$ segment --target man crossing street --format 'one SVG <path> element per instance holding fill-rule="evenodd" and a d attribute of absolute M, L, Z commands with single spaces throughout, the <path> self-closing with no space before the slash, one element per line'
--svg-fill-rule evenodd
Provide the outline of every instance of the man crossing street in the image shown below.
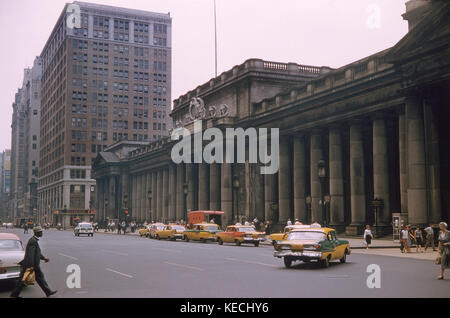
<path fill-rule="evenodd" d="M 26 269 L 30 268 L 34 268 L 36 282 L 48 297 L 55 294 L 58 291 L 52 291 L 49 287 L 46 281 L 43 273 L 40 267 L 40 262 L 42 259 L 45 263 L 49 262 L 49 259 L 43 256 L 40 249 L 39 244 L 39 240 L 42 236 L 43 232 L 41 227 L 38 226 L 33 229 L 34 236 L 30 238 L 27 244 L 24 258 L 19 264 L 22 268 L 20 274 L 19 279 L 16 286 L 12 292 L 10 296 L 14 298 L 19 298 L 19 295 L 25 285 L 22 281 Z"/>

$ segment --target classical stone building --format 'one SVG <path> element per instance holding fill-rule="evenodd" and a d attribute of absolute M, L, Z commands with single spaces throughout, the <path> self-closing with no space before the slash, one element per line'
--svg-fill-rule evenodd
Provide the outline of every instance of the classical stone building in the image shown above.
<path fill-rule="evenodd" d="M 123 218 L 126 210 L 133 219 L 167 221 L 186 218 L 186 211 L 200 209 L 225 211 L 223 223 L 230 223 L 242 218 L 269 220 L 281 225 L 294 218 L 305 222 L 318 221 L 352 233 L 359 233 L 365 224 L 375 224 L 381 229 L 389 229 L 393 213 L 405 213 L 409 223 L 422 225 L 447 220 L 450 207 L 450 131 L 446 125 L 450 120 L 450 22 L 447 18 L 450 12 L 450 4 L 438 1 L 409 1 L 404 18 L 410 22 L 410 31 L 395 46 L 335 70 L 308 66 L 267 62 L 255 59 L 249 60 L 175 100 L 172 115 L 175 125 L 192 130 L 192 119 L 203 118 L 203 128 L 215 127 L 224 130 L 228 127 L 280 128 L 279 171 L 273 175 L 260 175 L 258 164 L 245 163 L 241 164 L 174 164 L 170 156 L 175 141 L 168 138 L 143 145 L 117 144 L 100 153 L 92 166 L 98 187 L 97 199 L 100 203 L 98 219 Z"/>

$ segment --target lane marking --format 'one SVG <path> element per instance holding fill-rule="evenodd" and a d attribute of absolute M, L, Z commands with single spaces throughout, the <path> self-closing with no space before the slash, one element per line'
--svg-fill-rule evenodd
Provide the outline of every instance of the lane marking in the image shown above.
<path fill-rule="evenodd" d="M 275 268 L 279 268 L 279 266 L 278 265 L 270 264 L 263 263 L 254 261 L 241 260 L 232 258 L 225 258 L 226 260 L 240 262 L 251 264 L 253 264 L 265 266 Z"/>
<path fill-rule="evenodd" d="M 89 292 L 87 291 L 78 291 L 80 292 L 76 292 L 76 294 L 86 294 Z"/>
<path fill-rule="evenodd" d="M 151 247 L 152 249 L 164 251 L 170 252 L 174 252 L 181 253 L 181 251 L 179 250 L 175 250 L 163 248 L 153 247 Z"/>
<path fill-rule="evenodd" d="M 114 251 L 106 250 L 102 250 L 105 252 L 114 254 L 122 256 L 128 256 L 128 254 Z"/>
<path fill-rule="evenodd" d="M 109 268 L 105 268 L 106 270 L 117 274 L 128 278 L 134 278 L 133 276 L 122 273 Z"/>
<path fill-rule="evenodd" d="M 78 260 L 80 259 L 71 256 L 60 253 L 58 253 L 58 255 L 74 260 Z"/>
<path fill-rule="evenodd" d="M 319 276 L 329 278 L 348 278 L 351 276 L 347 275 L 328 275 L 322 274 Z"/>
<path fill-rule="evenodd" d="M 168 262 L 163 262 L 166 264 L 180 267 L 194 270 L 203 271 L 205 270 L 202 268 L 197 267 L 193 266 L 186 265 L 174 263 Z"/>

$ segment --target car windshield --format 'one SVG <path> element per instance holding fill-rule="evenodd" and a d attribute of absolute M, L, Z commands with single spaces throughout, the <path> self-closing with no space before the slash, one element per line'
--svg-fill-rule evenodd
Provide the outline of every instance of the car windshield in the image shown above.
<path fill-rule="evenodd" d="M 163 226 L 157 226 L 157 228 L 156 226 L 157 230 L 164 230 L 165 227 Z"/>
<path fill-rule="evenodd" d="M 184 227 L 180 226 L 173 226 L 172 229 L 182 231 L 184 230 Z"/>
<path fill-rule="evenodd" d="M 324 239 L 325 238 L 325 234 L 323 232 L 303 231 L 295 231 L 290 233 L 287 239 L 290 240 L 308 240 L 319 241 Z"/>
<path fill-rule="evenodd" d="M 213 231 L 218 229 L 218 227 L 216 226 L 205 226 L 204 230 L 205 229 L 207 231 Z"/>
<path fill-rule="evenodd" d="M 93 227 L 90 225 L 81 225 L 80 227 L 83 229 L 90 229 Z"/>
<path fill-rule="evenodd" d="M 19 240 L 0 240 L 0 251 L 23 251 L 23 248 Z"/>
<path fill-rule="evenodd" d="M 240 230 L 238 231 L 243 232 L 256 232 L 256 230 L 252 227 L 242 227 L 238 229 Z"/>

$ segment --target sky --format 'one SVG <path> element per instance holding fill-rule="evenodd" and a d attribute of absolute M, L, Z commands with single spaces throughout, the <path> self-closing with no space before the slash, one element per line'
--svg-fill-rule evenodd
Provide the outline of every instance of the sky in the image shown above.
<path fill-rule="evenodd" d="M 216 0 L 218 37 L 218 75 L 251 58 L 260 58 L 266 60 L 337 68 L 395 45 L 407 32 L 407 23 L 401 16 L 405 11 L 405 0 Z M 32 66 L 34 60 L 41 52 L 66 2 L 72 2 L 63 0 L 18 0 L 12 1 L 0 0 L 0 36 L 2 43 L 0 54 L 0 68 L 3 74 L 0 78 L 0 151 L 10 147 L 12 106 L 15 94 L 22 85 L 24 68 Z M 208 81 L 215 76 L 214 55 L 214 0 L 91 0 L 95 3 L 171 14 L 173 30 L 172 100 Z"/>

